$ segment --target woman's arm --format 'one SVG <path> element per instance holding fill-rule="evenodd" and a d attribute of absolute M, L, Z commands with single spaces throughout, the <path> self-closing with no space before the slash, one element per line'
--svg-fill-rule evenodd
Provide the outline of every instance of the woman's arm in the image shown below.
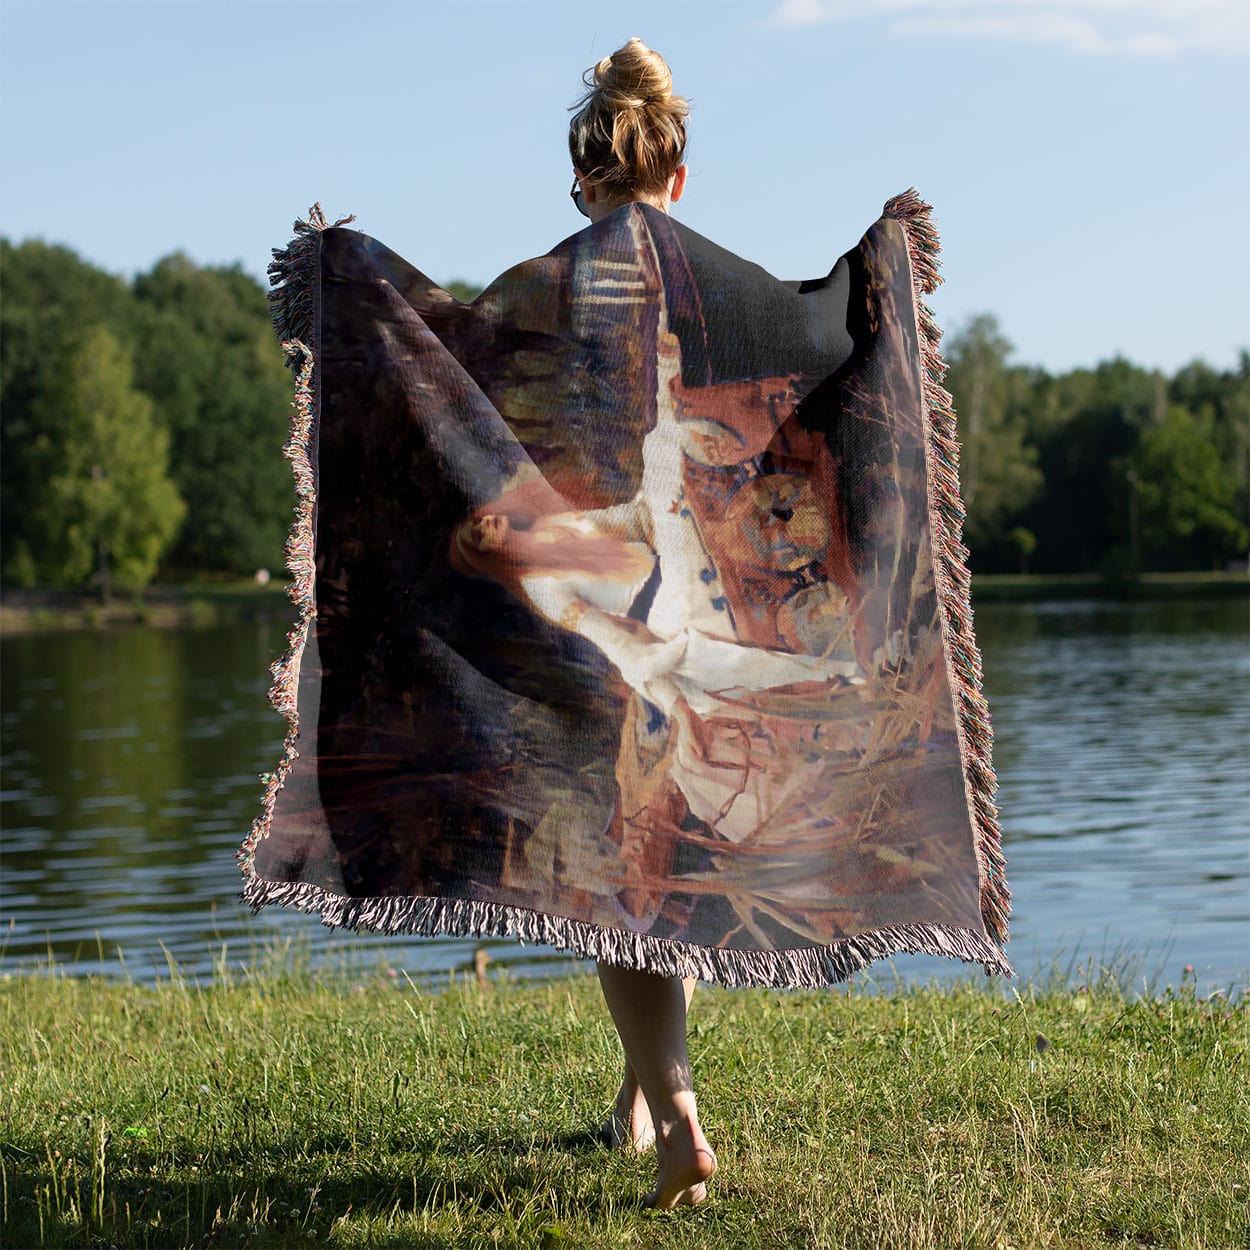
<path fill-rule="evenodd" d="M 617 539 L 624 542 L 651 544 L 653 540 L 647 503 L 641 493 L 632 500 L 604 508 L 567 514 L 567 517 L 552 517 L 551 521 L 562 521 L 582 531 Z"/>
<path fill-rule="evenodd" d="M 549 577 L 525 577 L 520 584 L 533 608 L 551 622 L 579 635 L 596 646 L 618 670 L 623 680 L 640 694 L 666 711 L 670 711 L 679 691 L 668 676 L 681 664 L 686 652 L 687 640 L 685 633 L 671 640 L 662 639 L 639 621 L 599 610 L 578 594 L 575 585 L 568 579 Z"/>

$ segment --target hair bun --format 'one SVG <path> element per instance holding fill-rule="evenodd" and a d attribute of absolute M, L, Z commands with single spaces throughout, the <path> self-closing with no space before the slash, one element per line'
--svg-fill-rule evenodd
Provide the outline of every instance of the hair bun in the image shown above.
<path fill-rule="evenodd" d="M 595 178 L 615 195 L 662 190 L 683 159 L 686 140 L 685 121 L 689 110 L 685 99 L 673 94 L 671 72 L 663 57 L 635 37 L 582 75 L 587 89 L 570 124 L 569 145 L 574 166 Z"/>
<path fill-rule="evenodd" d="M 598 62 L 593 70 L 593 78 L 587 85 L 611 97 L 610 103 L 615 108 L 640 108 L 650 104 L 666 104 L 672 99 L 672 75 L 663 57 L 649 48 L 637 37 L 632 37 L 624 47 Z"/>

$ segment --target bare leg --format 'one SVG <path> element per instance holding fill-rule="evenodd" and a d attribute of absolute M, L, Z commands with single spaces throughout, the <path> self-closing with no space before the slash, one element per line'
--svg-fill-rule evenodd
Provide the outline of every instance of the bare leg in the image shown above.
<path fill-rule="evenodd" d="M 706 1197 L 706 1182 L 716 1170 L 716 1159 L 699 1125 L 686 1044 L 687 991 L 681 979 L 623 969 L 601 963 L 598 968 L 601 985 L 631 1068 L 642 1091 L 651 1114 L 659 1165 L 658 1187 L 648 1197 L 648 1204 L 661 1208 L 697 1204 Z"/>
<path fill-rule="evenodd" d="M 655 1135 L 651 1114 L 632 1067 L 626 1059 L 624 1077 L 611 1111 L 600 1132 L 603 1141 L 612 1148 L 627 1149 L 642 1153 L 654 1145 Z"/>
<path fill-rule="evenodd" d="M 602 1138 L 610 1147 L 630 1149 L 643 1153 L 655 1144 L 655 1133 L 651 1113 L 632 1066 L 626 1057 L 624 1078 L 611 1112 L 601 1131 Z M 698 981 L 694 978 L 684 978 L 682 983 L 687 1011 Z"/>

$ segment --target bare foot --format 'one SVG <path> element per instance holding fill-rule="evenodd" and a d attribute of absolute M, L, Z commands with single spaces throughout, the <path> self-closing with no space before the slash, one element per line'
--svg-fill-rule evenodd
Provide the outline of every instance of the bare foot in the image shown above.
<path fill-rule="evenodd" d="M 657 1155 L 660 1166 L 657 1188 L 645 1198 L 645 1205 L 659 1209 L 697 1205 L 707 1198 L 706 1183 L 717 1170 L 717 1160 L 697 1121 L 684 1120 L 667 1127 L 656 1139 Z"/>
<path fill-rule="evenodd" d="M 601 1136 L 606 1145 L 612 1148 L 628 1149 L 642 1154 L 655 1144 L 655 1132 L 649 1108 L 636 1080 L 632 1082 L 627 1078 L 620 1090 L 611 1113 L 601 1130 Z"/>

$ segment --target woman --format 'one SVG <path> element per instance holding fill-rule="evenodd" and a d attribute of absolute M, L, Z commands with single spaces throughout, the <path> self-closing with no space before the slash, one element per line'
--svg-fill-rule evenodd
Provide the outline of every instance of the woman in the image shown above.
<path fill-rule="evenodd" d="M 709 831 L 704 846 L 745 843 L 766 826 L 795 771 L 792 758 L 753 759 L 750 739 L 793 728 L 768 725 L 766 714 L 743 711 L 743 696 L 801 690 L 815 682 L 826 698 L 831 684 L 863 681 L 852 648 L 847 597 L 831 581 L 808 579 L 795 635 L 787 636 L 784 610 L 756 624 L 727 610 L 742 548 L 756 579 L 772 574 L 780 597 L 794 571 L 828 564 L 839 545 L 807 475 L 824 453 L 822 441 L 792 426 L 797 400 L 794 376 L 753 378 L 708 389 L 683 384 L 680 345 L 662 305 L 643 354 L 655 361 L 654 421 L 641 443 L 641 486 L 632 501 L 606 508 L 573 511 L 545 478 L 525 480 L 471 514 L 452 536 L 452 566 L 495 579 L 542 617 L 592 643 L 610 661 L 631 691 L 618 771 L 624 862 L 653 868 L 678 833 L 669 819 L 664 837 L 647 846 L 647 831 L 664 817 L 666 787 Z M 659 976 L 598 962 L 599 977 L 625 1051 L 625 1077 L 603 1134 L 612 1143 L 640 1150 L 656 1144 L 661 1174 L 651 1201 L 662 1207 L 701 1202 L 717 1161 L 700 1127 L 686 1048 L 684 1023 L 695 980 Z M 684 191 L 685 101 L 672 95 L 670 72 L 660 56 L 635 39 L 590 70 L 590 88 L 569 128 L 577 205 L 595 224 L 629 203 L 643 202 L 665 213 Z M 620 263 L 594 283 L 596 297 L 615 306 L 635 299 L 639 275 Z M 690 466 L 710 480 L 733 477 L 733 499 L 721 516 L 699 506 Z M 643 739 L 662 741 L 664 783 L 656 794 L 637 782 Z M 621 893 L 634 920 L 654 921 L 659 902 L 641 882 Z M 824 622 L 822 645 L 813 649 L 812 620 Z M 783 452 L 802 461 L 804 472 L 785 470 Z M 732 529 L 732 541 L 715 544 L 717 524 Z"/>
<path fill-rule="evenodd" d="M 660 1173 L 650 1201 L 663 1208 L 702 1202 L 717 1159 L 700 1126 L 684 1035 L 694 976 L 731 985 L 824 986 L 893 951 L 924 951 L 1010 971 L 1000 952 L 1008 903 L 993 811 L 989 737 L 960 566 L 951 418 L 936 388 L 936 338 L 918 299 L 935 281 L 927 205 L 905 193 L 823 279 L 784 284 L 674 222 L 666 214 L 685 186 L 685 110 L 662 59 L 635 39 L 595 67 L 569 132 L 575 200 L 593 223 L 461 304 L 380 242 L 312 215 L 274 262 L 276 326 L 302 364 L 291 447 L 301 499 L 289 548 L 301 617 L 271 694 L 292 725 L 242 856 L 246 900 L 317 909 L 325 923 L 398 932 L 513 936 L 593 957 L 625 1054 L 625 1076 L 604 1133 L 623 1148 L 656 1146 Z"/>
<path fill-rule="evenodd" d="M 686 1013 L 695 982 L 598 963 L 599 978 L 625 1052 L 625 1076 L 604 1132 L 612 1143 L 643 1151 L 654 1142 L 659 1164 L 658 1183 L 649 1200 L 659 1208 L 697 1204 L 706 1197 L 706 1183 L 717 1169 L 717 1159 L 700 1126 L 686 1043 Z M 672 93 L 672 76 L 663 58 L 635 38 L 590 70 L 587 92 L 569 127 L 569 147 L 575 174 L 574 200 L 593 223 L 625 204 L 639 200 L 665 212 L 683 194 L 688 170 L 684 163 L 686 102 Z M 658 655 L 654 674 L 638 674 L 640 690 L 675 668 L 680 646 L 669 645 L 668 653 Z"/>
<path fill-rule="evenodd" d="M 654 559 L 647 545 L 629 541 L 631 516 L 615 537 L 603 522 L 574 514 L 540 515 L 553 506 L 546 496 L 534 507 L 522 491 L 477 510 L 456 533 L 452 561 L 466 571 L 488 572 L 513 587 L 549 619 L 581 630 L 615 661 L 626 681 L 657 699 L 672 700 L 659 689 L 680 658 L 681 643 L 648 646 L 626 622 L 630 603 L 651 575 Z M 701 1203 L 717 1161 L 701 1129 L 686 1049 L 686 1011 L 695 983 L 599 963 L 599 979 L 625 1053 L 625 1077 L 604 1131 L 610 1143 L 644 1151 L 654 1142 L 660 1176 L 649 1201 L 658 1208 Z M 685 188 L 685 101 L 672 93 L 672 78 L 663 59 L 635 38 L 589 71 L 589 88 L 569 128 L 569 147 L 576 178 L 572 197 L 592 222 L 638 200 L 666 212 Z"/>

